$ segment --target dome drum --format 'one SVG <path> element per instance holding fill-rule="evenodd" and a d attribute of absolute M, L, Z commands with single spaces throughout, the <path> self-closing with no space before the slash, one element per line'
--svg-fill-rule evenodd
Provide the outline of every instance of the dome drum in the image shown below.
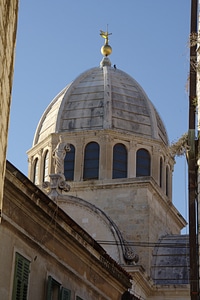
<path fill-rule="evenodd" d="M 30 165 L 30 177 L 34 182 L 34 170 L 35 166 L 33 162 L 37 157 L 39 162 L 38 171 L 40 175 L 39 178 L 40 185 L 42 186 L 45 162 L 44 161 L 44 153 L 49 149 L 49 166 L 48 173 L 49 175 L 55 173 L 55 166 L 52 154 L 59 140 L 59 136 L 61 135 L 63 140 L 74 148 L 73 153 L 66 153 L 66 158 L 73 155 L 73 183 L 84 181 L 99 180 L 99 184 L 105 185 L 103 184 L 112 181 L 116 178 L 123 180 L 135 178 L 135 180 L 141 176 L 151 176 L 161 190 L 163 194 L 167 194 L 167 198 L 171 199 L 172 179 L 172 174 L 174 161 L 168 152 L 168 148 L 160 141 L 154 142 L 150 139 L 148 140 L 144 137 L 139 137 L 128 134 L 125 135 L 117 131 L 107 130 L 96 131 L 72 132 L 54 133 L 49 136 L 49 142 L 46 138 L 44 142 L 41 142 L 31 149 L 28 153 L 29 157 L 32 157 L 32 162 Z M 90 178 L 84 177 L 84 168 L 87 145 L 93 145 L 91 144 L 98 145 L 99 149 L 98 156 L 98 168 L 97 175 Z M 149 160 L 149 172 L 146 171 L 146 165 L 137 167 L 137 160 L 140 161 L 140 156 L 136 157 L 141 149 L 141 159 L 144 160 L 144 155 L 148 154 L 147 161 Z M 166 168 L 169 169 L 168 179 L 166 183 Z M 120 155 L 120 165 L 118 165 L 119 161 L 117 155 Z M 160 167 L 160 160 L 162 157 L 162 167 Z M 72 172 L 72 169 L 69 170 L 64 172 Z M 71 178 L 68 179 L 66 174 L 66 179 L 71 181 Z M 126 153 L 122 155 L 122 150 Z M 50 147 L 46 146 L 48 145 L 53 145 Z M 70 166 L 72 163 L 70 159 Z M 118 149 L 115 149 L 117 145 Z"/>
<path fill-rule="evenodd" d="M 167 134 L 161 118 L 151 102 L 139 84 L 125 72 L 107 65 L 105 65 L 101 68 L 93 68 L 83 73 L 61 91 L 53 100 L 49 105 L 41 118 L 36 131 L 32 149 L 27 155 L 35 157 L 34 149 L 44 150 L 42 143 L 48 140 L 50 136 L 58 140 L 59 135 L 62 135 L 64 140 L 74 146 L 76 151 L 74 162 L 74 172 L 73 181 L 79 181 L 86 180 L 84 173 L 84 166 L 87 162 L 84 161 L 84 153 L 87 142 L 96 143 L 99 147 L 98 159 L 99 169 L 93 179 L 98 179 L 102 180 L 113 179 L 117 176 L 119 177 L 133 178 L 142 175 L 151 176 L 163 190 L 171 200 L 171 181 L 174 162 L 169 154 Z M 127 167 L 123 167 L 123 162 L 115 162 L 113 148 L 116 143 L 126 146 L 126 161 Z M 144 159 L 143 155 L 147 151 L 151 164 L 140 167 L 142 171 L 137 171 L 137 150 L 139 146 L 144 150 L 140 160 Z M 50 149 L 49 170 L 49 174 L 55 172 L 52 157 L 52 153 L 53 149 Z M 29 174 L 33 178 L 35 173 L 34 168 L 34 162 L 29 167 Z M 161 152 L 164 153 L 161 172 L 160 162 Z M 49 142 L 52 148 L 56 146 L 50 137 Z M 42 172 L 44 163 L 37 168 Z M 41 185 L 43 176 L 41 172 L 39 179 Z M 140 172 L 144 172 L 142 169 L 146 168 L 145 174 Z M 147 165 L 149 160 L 145 158 Z M 121 154 L 123 159 L 125 154 Z M 97 163 L 97 159 L 92 162 Z M 123 169 L 118 170 L 118 166 Z M 109 59 L 105 56 L 104 60 Z M 131 150 L 131 145 L 134 145 Z"/>

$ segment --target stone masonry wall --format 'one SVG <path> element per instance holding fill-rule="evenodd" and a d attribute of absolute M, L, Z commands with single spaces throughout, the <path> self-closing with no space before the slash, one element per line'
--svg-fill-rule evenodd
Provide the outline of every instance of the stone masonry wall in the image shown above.
<path fill-rule="evenodd" d="M 16 40 L 17 21 L 18 11 L 18 0 L 0 0 L 0 205 L 2 205 L 3 190 L 4 182 L 5 168 L 6 156 L 7 144 L 9 121 L 10 110 L 11 96 L 12 84 L 14 65 L 14 56 Z"/>

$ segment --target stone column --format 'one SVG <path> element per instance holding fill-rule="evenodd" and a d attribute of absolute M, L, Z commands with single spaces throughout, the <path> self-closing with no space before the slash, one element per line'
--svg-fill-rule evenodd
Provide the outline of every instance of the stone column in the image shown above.
<path fill-rule="evenodd" d="M 55 141 L 52 141 L 52 143 L 49 155 L 50 155 L 50 160 L 49 164 L 50 162 L 49 169 L 49 174 L 54 174 L 55 172 L 55 167 L 53 155 L 53 152 L 56 146 L 56 145 Z"/>
<path fill-rule="evenodd" d="M 31 181 L 33 178 L 33 156 L 29 157 L 28 158 L 28 177 Z"/>
<path fill-rule="evenodd" d="M 162 185 L 162 189 L 164 193 L 165 195 L 166 193 L 166 166 L 168 162 L 169 161 L 165 158 L 167 157 L 164 157 L 163 162 L 163 170 Z"/>
<path fill-rule="evenodd" d="M 169 200 L 172 201 L 172 180 L 173 176 L 174 166 L 171 164 L 169 164 L 169 181 L 168 196 Z"/>
<path fill-rule="evenodd" d="M 167 171 L 167 166 L 168 168 L 168 197 L 170 200 L 171 202 L 172 198 L 172 174 L 173 168 L 172 164 L 170 164 L 169 158 L 166 158 L 164 166 L 164 171 L 163 190 L 166 195 L 167 187 L 166 177 Z"/>
<path fill-rule="evenodd" d="M 42 162 L 43 156 L 43 149 L 40 149 L 38 153 L 38 177 L 39 185 L 42 185 L 43 170 L 42 165 L 43 167 L 43 160 Z"/>

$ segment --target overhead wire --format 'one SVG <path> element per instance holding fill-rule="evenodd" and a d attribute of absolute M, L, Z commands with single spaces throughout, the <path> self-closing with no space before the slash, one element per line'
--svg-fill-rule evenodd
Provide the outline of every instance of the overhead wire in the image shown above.
<path fill-rule="evenodd" d="M 123 246 L 127 246 L 144 247 L 151 247 L 174 248 L 189 248 L 189 242 L 186 242 L 184 241 L 180 243 L 167 243 L 149 242 L 120 242 L 116 241 L 100 240 L 96 240 L 99 244 L 104 245 L 110 245 Z"/>

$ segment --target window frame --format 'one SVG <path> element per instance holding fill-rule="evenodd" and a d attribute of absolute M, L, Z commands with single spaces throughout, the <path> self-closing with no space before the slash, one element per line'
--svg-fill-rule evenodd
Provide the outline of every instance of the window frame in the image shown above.
<path fill-rule="evenodd" d="M 17 300 L 15 299 L 22 300 L 28 299 L 28 297 L 29 279 L 30 269 L 30 261 L 19 253 L 17 251 L 15 254 L 15 265 L 13 281 L 12 300 Z M 20 269 L 21 267 L 21 271 Z"/>
<path fill-rule="evenodd" d="M 60 286 L 62 285 L 51 276 L 49 274 L 48 278 L 47 287 L 47 294 L 46 299 L 49 300 L 55 300 L 53 299 L 52 298 L 52 294 L 53 288 L 57 288 L 58 292 L 57 290 L 57 300 L 61 299 L 60 298 Z"/>
<path fill-rule="evenodd" d="M 151 158 L 150 154 L 148 150 L 144 148 L 139 148 L 136 153 L 136 177 L 149 176 L 151 176 Z"/>
<path fill-rule="evenodd" d="M 74 145 L 72 144 L 70 144 L 70 149 L 71 149 L 68 153 L 67 151 L 64 159 L 64 175 L 66 180 L 69 181 L 73 181 L 74 179 L 74 172 L 75 162 L 75 158 L 76 150 Z M 68 163 L 71 163 L 72 164 L 72 168 L 67 168 Z M 67 178 L 67 174 L 68 174 L 71 173 L 72 175 L 68 177 Z M 71 159 L 68 159 L 69 158 Z"/>
<path fill-rule="evenodd" d="M 118 143 L 114 145 L 113 150 L 113 154 L 112 173 L 112 179 L 123 178 L 127 178 L 128 166 L 128 157 L 127 150 L 126 146 L 122 143 Z"/>
<path fill-rule="evenodd" d="M 100 147 L 98 143 L 93 141 L 91 142 L 90 142 L 85 146 L 84 157 L 83 176 L 83 180 L 98 180 L 99 178 L 99 165 L 100 151 Z M 95 145 L 96 149 L 92 149 Z M 93 164 L 92 166 L 90 165 Z"/>
<path fill-rule="evenodd" d="M 49 174 L 49 150 L 46 150 L 45 153 L 43 160 L 43 182 L 47 181 Z"/>
<path fill-rule="evenodd" d="M 47 289 L 46 300 L 69 300 L 71 299 L 71 290 L 68 289 L 62 286 L 61 283 L 60 283 L 50 275 L 48 276 L 47 285 Z M 54 299 L 52 299 L 52 296 L 53 288 L 57 289 L 57 295 L 55 295 Z"/>
<path fill-rule="evenodd" d="M 69 289 L 62 287 L 61 286 L 60 296 L 60 300 L 70 300 L 71 298 L 71 291 Z"/>
<path fill-rule="evenodd" d="M 33 167 L 33 183 L 36 185 L 40 184 L 39 183 L 39 159 L 37 156 L 34 160 Z"/>

